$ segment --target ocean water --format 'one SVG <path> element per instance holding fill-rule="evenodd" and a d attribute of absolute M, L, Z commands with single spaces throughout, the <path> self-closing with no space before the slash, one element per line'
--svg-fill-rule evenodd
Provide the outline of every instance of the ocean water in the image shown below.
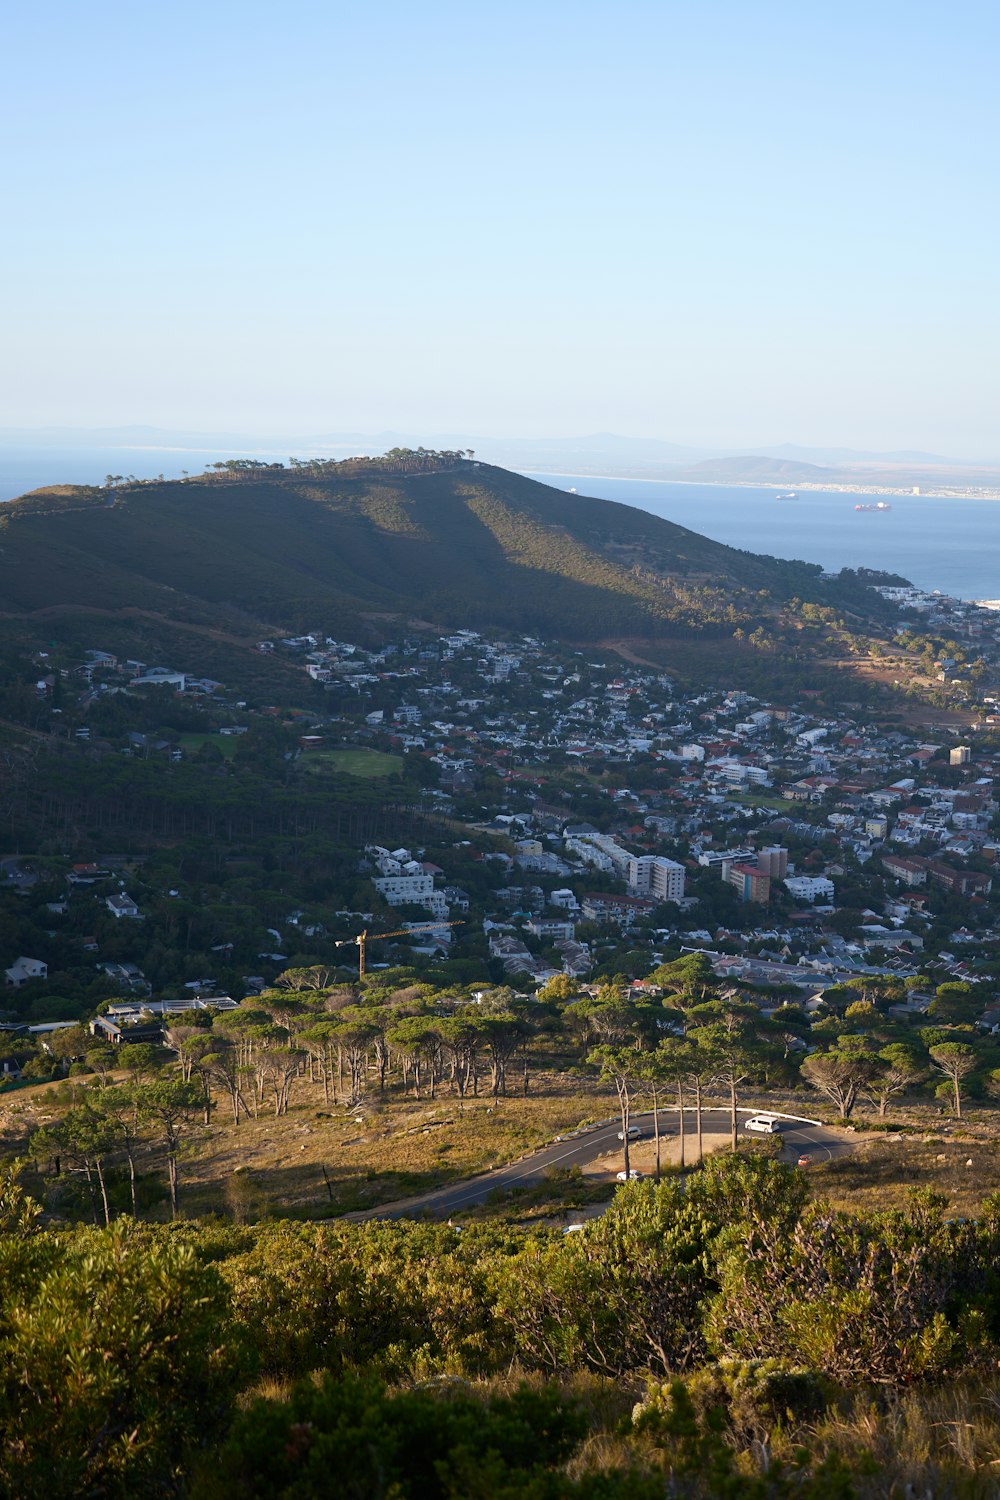
<path fill-rule="evenodd" d="M 0 501 L 8 500 L 36 488 L 56 484 L 100 484 L 109 473 L 135 476 L 144 479 L 156 478 L 162 473 L 167 479 L 180 478 L 184 472 L 199 473 L 210 463 L 240 456 L 230 450 L 134 447 L 102 449 L 91 447 L 53 449 L 0 448 Z M 252 456 L 263 461 L 287 461 L 288 454 L 255 452 Z"/>
<path fill-rule="evenodd" d="M 928 496 L 854 494 L 846 492 L 799 491 L 797 500 L 779 503 L 775 496 L 789 491 L 773 486 L 766 488 L 692 484 L 535 473 L 530 476 L 562 489 L 621 502 L 657 515 L 734 547 L 783 558 L 796 558 L 819 563 L 827 570 L 863 566 L 898 573 L 920 587 L 967 599 L 1000 599 L 1000 501 L 947 499 Z M 881 498 L 893 507 L 885 513 L 855 512 L 855 504 L 874 504 Z"/>

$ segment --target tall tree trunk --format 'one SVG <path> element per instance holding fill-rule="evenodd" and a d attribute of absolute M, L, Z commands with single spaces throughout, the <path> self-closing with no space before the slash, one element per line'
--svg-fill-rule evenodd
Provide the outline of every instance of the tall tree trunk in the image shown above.
<path fill-rule="evenodd" d="M 178 1178 L 176 1156 L 174 1149 L 169 1149 L 168 1154 L 168 1173 L 172 1219 L 176 1219 L 178 1215 Z"/>
<path fill-rule="evenodd" d="M 95 1226 L 99 1224 L 96 1192 L 94 1187 L 93 1176 L 89 1162 L 85 1160 L 84 1167 L 85 1173 L 87 1180 L 91 1198 L 92 1210 L 92 1214 Z"/>
<path fill-rule="evenodd" d="M 126 1145 L 126 1152 L 129 1169 L 132 1215 L 135 1220 L 138 1216 L 137 1211 L 136 1176 L 134 1155 L 131 1145 Z"/>
<path fill-rule="evenodd" d="M 626 1182 L 630 1181 L 630 1143 L 629 1139 L 630 1117 L 630 1101 L 627 1089 L 619 1086 L 618 1090 L 621 1114 L 623 1142 L 624 1169 Z"/>
<path fill-rule="evenodd" d="M 95 1165 L 99 1183 L 100 1191 L 103 1207 L 105 1226 L 110 1225 L 110 1213 L 102 1162 L 100 1156 L 95 1158 Z"/>

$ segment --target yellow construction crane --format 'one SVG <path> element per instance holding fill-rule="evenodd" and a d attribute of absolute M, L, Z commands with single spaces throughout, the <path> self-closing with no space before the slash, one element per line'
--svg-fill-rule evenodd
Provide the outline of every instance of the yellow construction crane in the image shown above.
<path fill-rule="evenodd" d="M 418 924 L 406 929 L 402 929 L 391 932 L 370 934 L 366 928 L 355 937 L 335 941 L 334 946 L 357 945 L 359 952 L 359 978 L 364 979 L 366 971 L 366 946 L 368 942 L 397 937 L 407 937 L 418 932 L 438 930 L 443 927 L 452 927 L 465 924 L 463 920 L 456 921 L 442 921 Z"/>

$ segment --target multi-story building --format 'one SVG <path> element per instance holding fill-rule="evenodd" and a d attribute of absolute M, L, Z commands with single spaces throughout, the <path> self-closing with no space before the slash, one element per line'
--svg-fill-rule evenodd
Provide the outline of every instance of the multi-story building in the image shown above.
<path fill-rule="evenodd" d="M 927 878 L 927 868 L 923 863 L 895 856 L 882 854 L 882 865 L 887 874 L 911 888 L 926 884 Z"/>
<path fill-rule="evenodd" d="M 724 880 L 735 888 L 742 901 L 765 904 L 769 901 L 771 876 L 757 867 L 743 864 L 734 864 L 724 869 Z"/>
<path fill-rule="evenodd" d="M 677 862 L 661 856 L 644 855 L 631 857 L 628 864 L 627 879 L 630 894 L 651 897 L 659 902 L 678 902 L 683 899 L 685 888 L 685 868 Z"/>
<path fill-rule="evenodd" d="M 990 891 L 992 882 L 989 876 L 981 872 L 964 869 L 957 869 L 936 861 L 929 861 L 927 867 L 927 872 L 931 880 L 944 888 L 961 895 L 978 894 L 985 894 Z"/>
<path fill-rule="evenodd" d="M 387 903 L 392 906 L 414 903 L 425 906 L 434 917 L 446 918 L 448 911 L 447 901 L 443 892 L 435 891 L 432 874 L 410 874 L 376 878 L 373 882 L 375 888 Z"/>
<path fill-rule="evenodd" d="M 721 869 L 724 865 L 750 861 L 754 858 L 753 849 L 742 848 L 718 851 L 712 850 L 704 850 L 698 854 L 698 865 L 711 869 Z"/>
<path fill-rule="evenodd" d="M 527 922 L 527 929 L 533 936 L 551 943 L 558 941 L 572 942 L 575 937 L 575 923 L 571 920 L 535 915 Z"/>
<path fill-rule="evenodd" d="M 784 879 L 788 869 L 788 850 L 780 846 L 770 846 L 760 851 L 756 862 L 759 870 L 775 879 Z"/>
<path fill-rule="evenodd" d="M 606 893 L 585 893 L 581 899 L 581 907 L 584 917 L 593 921 L 612 921 L 623 927 L 629 926 L 640 917 L 653 913 L 657 903 L 650 898 Z"/>
<path fill-rule="evenodd" d="M 835 888 L 833 882 L 827 878 L 801 875 L 795 875 L 784 878 L 783 884 L 793 898 L 806 901 L 812 904 L 820 900 L 823 904 L 834 901 Z"/>

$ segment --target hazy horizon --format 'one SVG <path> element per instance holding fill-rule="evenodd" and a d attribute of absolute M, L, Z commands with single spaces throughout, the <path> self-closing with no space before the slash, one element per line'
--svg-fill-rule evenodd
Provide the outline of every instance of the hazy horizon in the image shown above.
<path fill-rule="evenodd" d="M 394 444 L 451 447 L 481 444 L 496 445 L 497 450 L 516 456 L 521 449 L 528 458 L 550 448 L 553 461 L 586 454 L 589 460 L 603 454 L 611 463 L 616 458 L 684 467 L 708 458 L 765 456 L 792 458 L 821 466 L 874 464 L 921 464 L 961 467 L 1000 468 L 1000 458 L 990 454 L 963 455 L 932 453 L 922 449 L 894 450 L 855 449 L 838 443 L 814 445 L 792 443 L 788 441 L 705 446 L 668 438 L 605 432 L 528 435 L 524 433 L 407 432 L 388 428 L 372 431 L 227 431 L 209 428 L 162 428 L 150 422 L 90 427 L 49 426 L 11 428 L 0 426 L 0 451 L 71 454 L 77 447 L 82 451 L 103 448 L 164 452 L 217 454 L 224 449 L 238 449 L 275 455 L 281 450 L 301 444 L 298 456 L 312 456 L 324 448 L 332 458 L 347 450 L 377 453 Z"/>
<path fill-rule="evenodd" d="M 925 451 L 971 461 L 996 454 L 998 303 L 993 251 L 998 223 L 993 156 L 998 110 L 993 82 L 1000 13 L 977 4 L 948 12 L 920 3 L 803 8 L 772 0 L 750 8 L 733 0 L 657 0 L 471 8 L 453 1 L 264 5 L 183 1 L 154 11 L 101 0 L 84 9 L 14 8 L 5 31 L 6 229 L 0 253 L 7 298 L 0 412 L 8 428 L 132 426 L 244 433 L 492 433 L 497 441 L 614 432 L 728 453 L 780 444 Z"/>

